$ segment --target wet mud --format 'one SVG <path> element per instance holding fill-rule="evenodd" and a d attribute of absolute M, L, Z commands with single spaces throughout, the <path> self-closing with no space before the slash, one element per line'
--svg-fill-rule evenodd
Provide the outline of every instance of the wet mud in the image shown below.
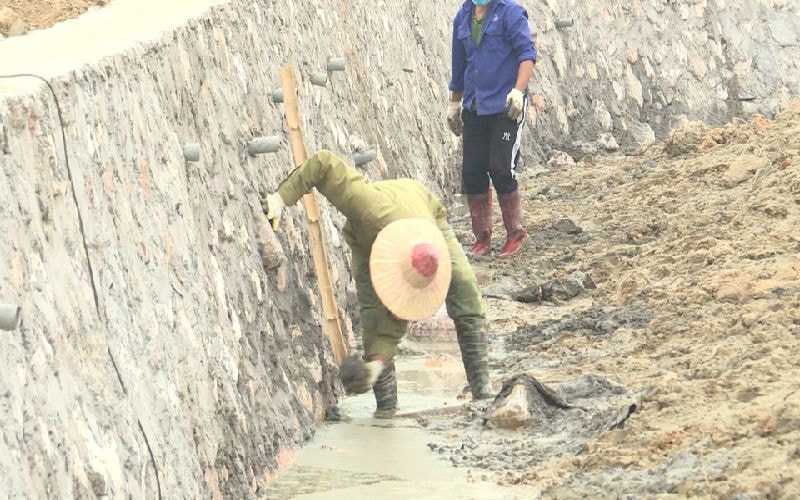
<path fill-rule="evenodd" d="M 425 344 L 417 348 L 426 349 L 427 354 L 411 356 L 398 356 L 397 361 L 400 412 L 392 419 L 373 418 L 374 402 L 371 394 L 345 398 L 338 407 L 342 422 L 323 426 L 316 435 L 297 455 L 295 462 L 269 485 L 266 498 L 340 499 L 345 498 L 380 498 L 403 499 L 422 495 L 427 499 L 519 499 L 530 498 L 535 492 L 532 488 L 520 486 L 499 487 L 492 481 L 482 481 L 467 468 L 455 466 L 429 451 L 430 433 L 416 420 L 429 412 L 440 415 L 462 410 L 462 401 L 457 399 L 467 382 L 457 355 L 459 349 L 453 344 Z"/>
<path fill-rule="evenodd" d="M 707 496 L 715 498 L 794 498 L 800 493 L 800 231 L 800 104 L 771 121 L 758 117 L 717 130 L 693 123 L 638 156 L 600 156 L 557 170 L 535 164 L 520 172 L 528 240 L 520 253 L 508 259 L 488 257 L 472 260 L 488 306 L 491 375 L 497 391 L 507 391 L 509 381 L 530 376 L 555 392 L 564 401 L 586 411 L 552 406 L 526 384 L 506 395 L 508 408 L 498 421 L 506 427 L 489 426 L 493 409 L 504 402 L 466 403 L 461 412 L 424 416 L 434 452 L 456 464 L 472 466 L 485 480 L 534 486 L 540 498 Z M 452 210 L 456 232 L 466 245 L 472 240 L 466 208 L 456 205 Z M 498 219 L 494 227 L 496 242 L 502 243 L 504 231 Z M 582 286 L 584 276 L 596 286 Z"/>
<path fill-rule="evenodd" d="M 542 462 L 559 456 L 580 454 L 586 450 L 586 443 L 609 430 L 623 427 L 625 422 L 638 408 L 638 397 L 623 386 L 600 376 L 588 374 L 576 379 L 555 384 L 551 387 L 545 386 L 529 375 L 519 375 L 507 380 L 497 397 L 493 402 L 475 402 L 465 405 L 462 412 L 442 418 L 419 418 L 428 430 L 445 436 L 432 441 L 429 447 L 457 466 L 465 466 L 500 474 L 525 472 Z M 519 386 L 524 402 L 511 402 L 515 386 Z M 499 410 L 510 404 L 515 407 L 498 419 Z M 461 429 L 457 438 L 452 435 L 455 429 Z"/>

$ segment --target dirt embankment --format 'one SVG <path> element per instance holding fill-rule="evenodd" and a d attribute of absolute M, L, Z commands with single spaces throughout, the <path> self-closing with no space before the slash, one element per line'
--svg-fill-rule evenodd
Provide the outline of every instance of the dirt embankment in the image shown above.
<path fill-rule="evenodd" d="M 49 27 L 61 21 L 79 16 L 89 8 L 95 6 L 104 6 L 111 0 L 1 0 L 0 5 L 0 38 L 25 34 L 29 31 Z"/>
<path fill-rule="evenodd" d="M 453 461 L 499 480 L 537 485 L 546 496 L 672 493 L 721 497 L 743 494 L 776 498 L 800 495 L 800 277 L 800 104 L 770 121 L 761 117 L 717 130 L 692 122 L 641 156 L 596 157 L 526 171 L 523 186 L 529 241 L 523 252 L 510 260 L 483 259 L 474 263 L 489 303 L 492 375 L 496 383 L 524 373 L 534 375 L 575 407 L 566 409 L 548 404 L 527 381 L 519 390 L 528 392 L 526 423 L 517 430 L 495 429 L 489 416 L 498 404 L 468 404 L 460 414 L 426 418 L 425 424 L 438 435 L 430 447 Z M 517 398 L 514 407 L 493 422 L 501 427 L 526 402 Z M 459 225 L 464 241 L 470 240 L 466 218 Z M 499 224 L 495 229 L 499 241 L 505 236 Z"/>

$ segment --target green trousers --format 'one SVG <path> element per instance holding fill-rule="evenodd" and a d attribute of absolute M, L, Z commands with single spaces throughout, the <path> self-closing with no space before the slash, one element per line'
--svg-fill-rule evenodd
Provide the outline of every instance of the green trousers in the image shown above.
<path fill-rule="evenodd" d="M 366 357 L 378 353 L 388 360 L 393 358 L 397 346 L 406 332 L 408 322 L 393 315 L 380 301 L 371 283 L 368 256 L 353 253 L 353 272 L 356 285 L 363 331 L 364 352 Z M 464 252 L 451 227 L 447 224 L 442 231 L 447 243 L 451 261 L 452 276 L 445 302 L 448 315 L 457 323 L 482 325 L 486 312 L 476 278 Z"/>

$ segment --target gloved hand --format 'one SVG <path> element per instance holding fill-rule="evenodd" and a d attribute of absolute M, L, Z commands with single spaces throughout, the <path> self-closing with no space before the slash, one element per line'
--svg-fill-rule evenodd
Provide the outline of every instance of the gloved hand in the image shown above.
<path fill-rule="evenodd" d="M 513 88 L 507 96 L 505 105 L 508 109 L 508 117 L 519 123 L 523 119 L 522 115 L 524 102 L 524 96 L 522 92 L 515 88 Z"/>
<path fill-rule="evenodd" d="M 457 136 L 461 135 L 463 128 L 463 124 L 461 116 L 462 109 L 462 105 L 461 101 L 448 101 L 447 118 L 448 125 L 453 134 Z"/>
<path fill-rule="evenodd" d="M 266 216 L 271 224 L 274 232 L 278 230 L 279 223 L 282 212 L 285 207 L 285 203 L 279 194 L 277 192 L 266 195 L 262 200 L 262 208 Z"/>
<path fill-rule="evenodd" d="M 354 354 L 347 357 L 343 362 L 340 368 L 340 378 L 345 388 L 347 394 L 362 394 L 368 392 L 377 380 L 384 367 L 383 361 L 378 360 L 370 361 L 365 363 L 358 354 Z"/>

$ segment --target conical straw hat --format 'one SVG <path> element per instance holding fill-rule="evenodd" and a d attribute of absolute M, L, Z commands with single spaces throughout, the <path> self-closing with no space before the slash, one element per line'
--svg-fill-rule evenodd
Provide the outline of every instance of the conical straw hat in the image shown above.
<path fill-rule="evenodd" d="M 372 284 L 382 303 L 396 316 L 402 319 L 413 321 L 429 318 L 440 308 L 445 299 L 451 279 L 451 263 L 446 241 L 442 233 L 433 221 L 419 218 L 408 218 L 392 222 L 379 232 L 373 244 L 370 257 L 370 270 Z"/>

